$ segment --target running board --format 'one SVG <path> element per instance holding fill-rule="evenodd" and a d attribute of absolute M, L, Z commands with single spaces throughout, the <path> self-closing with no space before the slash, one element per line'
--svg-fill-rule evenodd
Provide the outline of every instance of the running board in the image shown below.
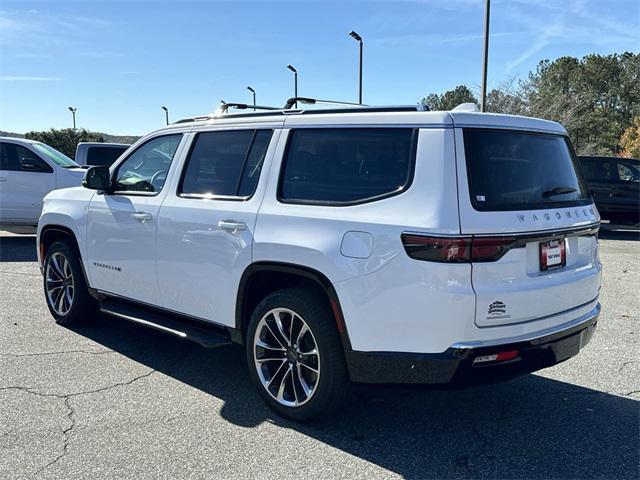
<path fill-rule="evenodd" d="M 100 305 L 100 312 L 139 324 L 195 342 L 206 348 L 214 348 L 231 344 L 229 334 L 221 328 L 211 327 L 201 322 L 190 319 L 180 319 L 157 311 L 115 300 L 104 300 Z"/>

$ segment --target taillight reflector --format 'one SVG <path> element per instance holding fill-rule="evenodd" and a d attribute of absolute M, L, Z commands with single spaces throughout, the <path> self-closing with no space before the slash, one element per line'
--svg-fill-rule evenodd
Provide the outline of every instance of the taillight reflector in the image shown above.
<path fill-rule="evenodd" d="M 502 362 L 516 359 L 519 354 L 519 350 L 513 350 L 511 351 L 500 352 L 496 354 L 480 356 L 476 357 L 473 361 L 474 364 L 480 363 L 495 362 Z"/>

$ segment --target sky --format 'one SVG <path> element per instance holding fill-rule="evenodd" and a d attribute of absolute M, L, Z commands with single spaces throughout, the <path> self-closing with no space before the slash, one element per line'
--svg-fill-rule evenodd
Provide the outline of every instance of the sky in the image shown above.
<path fill-rule="evenodd" d="M 16 132 L 73 126 L 69 105 L 77 108 L 78 127 L 119 135 L 141 135 L 164 125 L 163 105 L 169 108 L 170 121 L 214 111 L 222 99 L 228 102 L 252 102 L 247 85 L 257 90 L 257 104 L 281 106 L 293 93 L 293 75 L 285 66 L 292 63 L 299 71 L 299 95 L 357 102 L 358 43 L 347 34 L 353 29 L 364 38 L 363 102 L 370 105 L 414 104 L 430 92 L 442 92 L 462 83 L 478 89 L 481 82 L 484 0 L 346 1 L 192 1 L 0 0 L 0 130 Z M 488 79 L 489 88 L 525 76 L 543 59 L 554 59 L 563 55 L 577 56 L 640 51 L 640 0 L 492 0 L 491 5 L 491 28 Z"/>

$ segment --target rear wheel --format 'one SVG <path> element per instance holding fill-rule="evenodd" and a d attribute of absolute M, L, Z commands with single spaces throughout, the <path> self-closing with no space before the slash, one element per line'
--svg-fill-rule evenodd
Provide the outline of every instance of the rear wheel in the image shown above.
<path fill-rule="evenodd" d="M 45 296 L 49 310 L 57 323 L 68 325 L 84 322 L 92 318 L 96 311 L 96 302 L 89 294 L 79 258 L 66 242 L 60 241 L 51 245 L 47 251 L 44 262 L 44 284 Z"/>
<path fill-rule="evenodd" d="M 311 289 L 292 288 L 278 291 L 267 296 L 256 308 L 251 318 L 247 334 L 247 358 L 251 377 L 262 397 L 271 408 L 281 415 L 296 420 L 311 419 L 335 410 L 346 400 L 349 390 L 349 382 L 340 339 L 335 327 L 335 321 L 325 301 Z"/>

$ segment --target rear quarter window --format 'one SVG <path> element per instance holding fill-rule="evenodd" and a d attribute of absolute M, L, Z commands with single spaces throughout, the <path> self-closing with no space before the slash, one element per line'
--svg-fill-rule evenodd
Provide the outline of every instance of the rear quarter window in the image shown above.
<path fill-rule="evenodd" d="M 368 202 L 400 193 L 410 186 L 413 175 L 417 130 L 409 128 L 313 128 L 292 130 L 289 135 L 288 144 L 280 179 L 279 198 L 282 202 L 327 205 L 347 205 Z"/>
<path fill-rule="evenodd" d="M 471 204 L 479 211 L 527 210 L 546 208 L 565 207 L 588 204 L 591 200 L 576 157 L 567 137 L 560 135 L 508 130 L 472 129 L 464 129 L 464 142 Z"/>

